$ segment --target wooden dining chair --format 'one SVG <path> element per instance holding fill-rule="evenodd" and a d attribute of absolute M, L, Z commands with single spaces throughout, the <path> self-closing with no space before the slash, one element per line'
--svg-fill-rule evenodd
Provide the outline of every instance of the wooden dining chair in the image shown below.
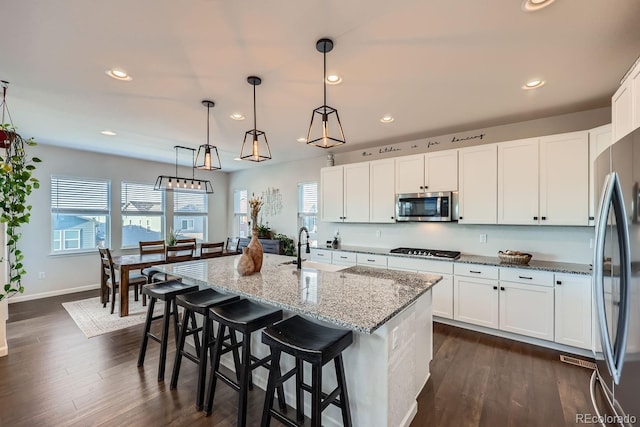
<path fill-rule="evenodd" d="M 195 246 L 196 244 L 196 238 L 185 238 L 181 239 L 176 239 L 175 244 L 175 245 L 192 244 Z"/>
<path fill-rule="evenodd" d="M 225 250 L 227 253 L 238 252 L 239 252 L 238 244 L 240 239 L 238 238 L 234 238 L 228 237 L 226 243 Z"/>
<path fill-rule="evenodd" d="M 105 308 L 106 304 L 111 298 L 111 309 L 110 313 L 113 314 L 115 308 L 116 294 L 120 284 L 117 276 L 115 270 L 110 250 L 107 248 L 98 248 L 105 279 L 101 284 L 101 300 Z M 138 293 L 142 286 L 147 283 L 147 278 L 140 274 L 130 273 L 129 278 L 129 287 L 134 286 L 135 294 L 134 300 L 138 302 Z"/>
<path fill-rule="evenodd" d="M 209 243 L 201 243 L 200 250 L 200 258 L 202 259 L 209 258 L 218 257 L 222 256 L 225 244 L 225 242 Z"/>
<path fill-rule="evenodd" d="M 158 240 L 154 241 L 139 241 L 139 249 L 140 255 L 151 254 L 161 254 L 165 253 L 165 242 L 162 240 Z"/>
<path fill-rule="evenodd" d="M 165 263 L 173 263 L 194 260 L 195 247 L 195 243 L 190 242 L 185 244 L 167 245 L 165 248 Z M 181 280 L 179 277 L 170 275 L 166 273 L 157 270 L 151 275 L 151 279 L 153 282 L 173 280 Z"/>

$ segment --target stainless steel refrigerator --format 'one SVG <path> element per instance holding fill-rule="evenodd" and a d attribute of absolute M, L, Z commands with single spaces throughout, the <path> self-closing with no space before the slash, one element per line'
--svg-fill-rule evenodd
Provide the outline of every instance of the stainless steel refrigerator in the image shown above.
<path fill-rule="evenodd" d="M 640 196 L 639 190 L 640 176 L 640 128 L 617 141 L 597 157 L 595 167 L 596 188 L 601 188 L 599 210 L 596 218 L 594 256 L 594 273 L 595 329 L 594 352 L 597 368 L 592 376 L 591 385 L 592 398 L 598 422 L 607 425 L 640 425 L 640 212 L 639 208 Z"/>

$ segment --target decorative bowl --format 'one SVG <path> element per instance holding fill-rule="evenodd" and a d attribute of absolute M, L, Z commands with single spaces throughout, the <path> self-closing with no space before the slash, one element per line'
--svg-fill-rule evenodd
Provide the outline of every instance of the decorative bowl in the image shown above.
<path fill-rule="evenodd" d="M 532 255 L 527 253 L 517 251 L 507 250 L 505 251 L 499 251 L 498 255 L 502 263 L 519 264 L 524 265 L 528 264 L 532 257 Z"/>

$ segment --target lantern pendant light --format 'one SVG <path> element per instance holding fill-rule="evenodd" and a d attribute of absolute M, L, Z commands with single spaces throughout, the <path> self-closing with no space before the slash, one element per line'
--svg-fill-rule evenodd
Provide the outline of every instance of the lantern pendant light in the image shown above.
<path fill-rule="evenodd" d="M 216 104 L 212 101 L 208 100 L 203 100 L 201 104 L 207 107 L 207 142 L 199 147 L 197 155 L 194 162 L 194 168 L 202 170 L 221 170 L 221 165 L 217 147 L 209 144 L 210 124 L 210 109 Z"/>
<path fill-rule="evenodd" d="M 249 76 L 247 79 L 248 83 L 253 86 L 253 105 L 254 125 L 253 129 L 246 132 L 243 141 L 240 158 L 243 160 L 247 160 L 256 162 L 260 162 L 271 159 L 271 154 L 270 149 L 265 132 L 261 131 L 257 129 L 256 102 L 256 86 L 261 84 L 261 78 L 254 76 Z"/>
<path fill-rule="evenodd" d="M 324 76 L 323 80 L 324 94 L 324 104 L 313 110 L 307 138 L 307 144 L 311 144 L 323 148 L 329 148 L 344 144 L 346 142 L 337 109 L 327 106 L 326 97 L 326 54 L 333 49 L 333 40 L 324 38 L 317 41 L 316 48 L 319 52 L 323 53 L 324 67 Z"/>

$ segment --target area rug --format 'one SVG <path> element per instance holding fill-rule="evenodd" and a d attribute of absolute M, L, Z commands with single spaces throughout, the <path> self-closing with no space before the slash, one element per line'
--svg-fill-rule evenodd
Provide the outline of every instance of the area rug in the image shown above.
<path fill-rule="evenodd" d="M 62 303 L 63 306 L 87 338 L 90 338 L 143 323 L 146 319 L 147 307 L 142 306 L 142 296 L 135 302 L 132 293 L 129 300 L 129 315 L 124 317 L 119 317 L 119 305 L 117 301 L 114 313 L 110 315 L 110 302 L 103 308 L 99 297 L 90 298 L 76 301 Z M 154 315 L 158 315 L 162 314 L 164 306 L 162 301 L 157 301 L 154 310 Z"/>

